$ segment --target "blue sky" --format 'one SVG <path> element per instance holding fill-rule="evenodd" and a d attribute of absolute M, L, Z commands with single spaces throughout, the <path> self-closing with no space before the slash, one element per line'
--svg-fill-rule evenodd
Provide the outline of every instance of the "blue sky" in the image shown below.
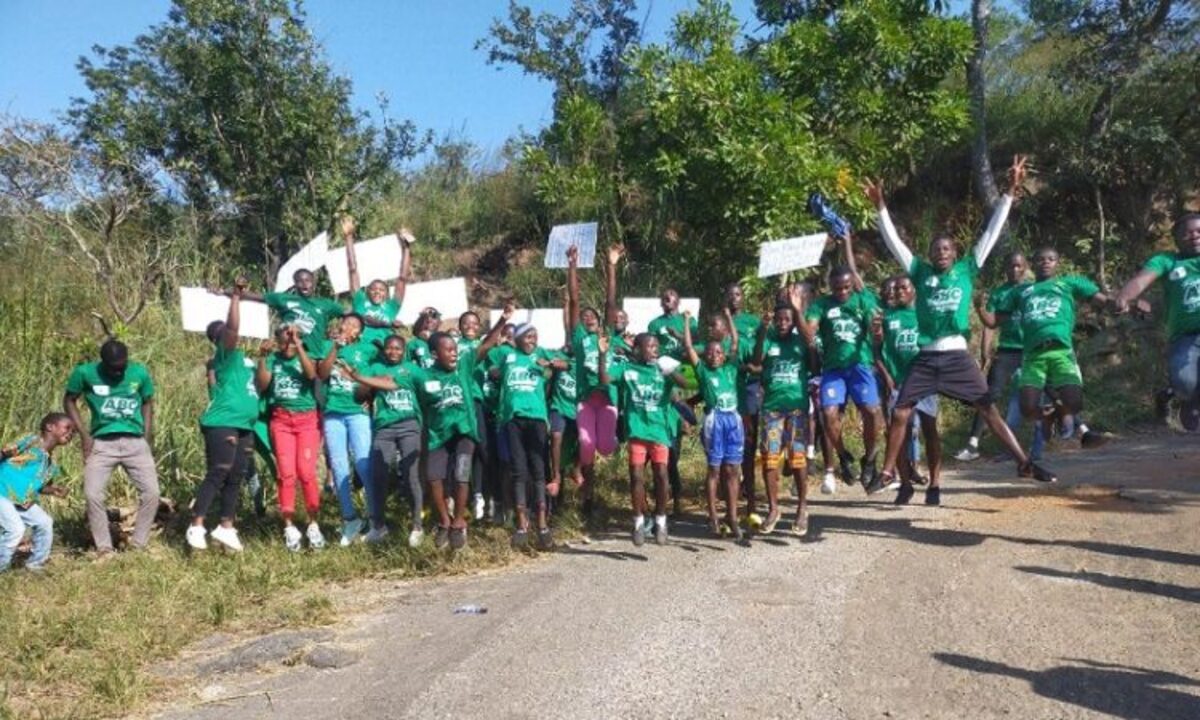
<path fill-rule="evenodd" d="M 487 66 L 484 52 L 474 50 L 475 41 L 484 36 L 493 17 L 506 13 L 508 0 L 306 0 L 310 29 L 323 45 L 335 70 L 353 80 L 356 105 L 373 111 L 380 91 L 389 96 L 391 116 L 411 119 L 421 128 L 468 138 L 487 151 L 496 149 L 519 128 L 537 130 L 551 118 L 551 85 L 522 74 L 518 69 Z M 94 45 L 127 44 L 148 27 L 165 19 L 169 0 L 0 0 L 0 113 L 50 121 L 68 107 L 70 97 L 85 94 L 74 63 Z M 647 13 L 646 36 L 651 41 L 663 38 L 676 12 L 695 4 L 690 0 L 640 0 L 639 13 Z M 564 11 L 570 0 L 524 0 L 536 10 Z M 734 0 L 735 11 L 743 22 L 753 23 L 753 0 Z"/>

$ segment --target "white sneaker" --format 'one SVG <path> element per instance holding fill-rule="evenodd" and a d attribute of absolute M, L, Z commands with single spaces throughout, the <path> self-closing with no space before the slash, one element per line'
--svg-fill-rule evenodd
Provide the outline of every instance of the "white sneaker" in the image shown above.
<path fill-rule="evenodd" d="M 422 529 L 415 529 L 410 532 L 408 539 L 408 546 L 411 548 L 417 548 L 422 542 L 424 537 L 424 533 Z"/>
<path fill-rule="evenodd" d="M 310 522 L 305 533 L 312 549 L 324 549 L 326 542 L 317 522 Z"/>
<path fill-rule="evenodd" d="M 485 502 L 482 494 L 478 493 L 474 495 L 473 506 L 473 513 L 475 521 L 479 521 L 483 520 L 485 513 Z"/>
<path fill-rule="evenodd" d="M 362 535 L 364 524 L 361 519 L 356 518 L 349 521 L 344 521 L 341 530 L 340 546 L 347 547 L 357 540 Z"/>
<path fill-rule="evenodd" d="M 241 552 L 244 548 L 241 542 L 236 529 L 232 527 L 219 526 L 210 532 L 211 538 L 219 543 L 229 550 L 237 552 Z"/>
<path fill-rule="evenodd" d="M 292 552 L 299 552 L 301 548 L 302 535 L 298 528 L 293 525 L 287 525 L 284 530 L 284 534 L 285 544 L 288 550 Z"/>
<path fill-rule="evenodd" d="M 975 449 L 969 446 L 966 446 L 953 457 L 958 461 L 969 462 L 976 460 L 980 457 L 980 453 Z"/>
<path fill-rule="evenodd" d="M 389 529 L 385 526 L 381 526 L 377 527 L 373 527 L 365 536 L 365 543 L 372 544 L 380 542 L 387 537 L 390 533 Z"/>
<path fill-rule="evenodd" d="M 202 526 L 193 525 L 188 527 L 186 534 L 186 539 L 187 543 L 192 549 L 199 550 L 206 550 L 208 546 L 206 539 L 206 529 Z"/>
<path fill-rule="evenodd" d="M 834 475 L 830 473 L 826 473 L 821 483 L 820 490 L 822 494 L 830 495 L 836 493 L 837 487 L 837 483 Z"/>

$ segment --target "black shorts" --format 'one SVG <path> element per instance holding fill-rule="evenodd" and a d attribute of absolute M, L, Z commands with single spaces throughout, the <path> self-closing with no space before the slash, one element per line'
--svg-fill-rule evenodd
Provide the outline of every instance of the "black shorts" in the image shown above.
<path fill-rule="evenodd" d="M 475 449 L 475 440 L 467 435 L 456 435 L 440 447 L 428 452 L 426 462 L 427 477 L 432 481 L 449 480 L 458 483 L 470 483 L 472 462 Z"/>
<path fill-rule="evenodd" d="M 990 402 L 988 386 L 984 376 L 974 358 L 965 350 L 937 351 L 926 351 L 922 350 L 913 361 L 906 379 L 900 389 L 896 403 L 897 407 L 911 407 L 930 395 L 942 395 L 974 405 L 980 402 Z"/>
<path fill-rule="evenodd" d="M 550 410 L 548 415 L 549 421 L 549 428 L 552 433 L 561 433 L 574 432 L 576 424 L 576 419 L 567 417 L 555 410 Z"/>

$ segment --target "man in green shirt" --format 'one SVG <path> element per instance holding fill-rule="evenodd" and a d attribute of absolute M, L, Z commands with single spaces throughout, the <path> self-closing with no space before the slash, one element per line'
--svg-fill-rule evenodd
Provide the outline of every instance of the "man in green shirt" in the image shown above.
<path fill-rule="evenodd" d="M 79 430 L 84 458 L 84 488 L 89 526 L 98 554 L 104 555 L 113 551 L 106 505 L 107 488 L 113 469 L 122 466 L 137 489 L 139 497 L 132 543 L 135 548 L 146 547 L 159 503 L 159 488 L 155 461 L 152 453 L 154 385 L 145 366 L 129 361 L 127 348 L 123 342 L 110 339 L 100 347 L 100 361 L 76 366 L 69 377 L 64 398 L 64 410 Z M 91 414 L 90 428 L 82 422 L 77 401 L 83 397 Z"/>
<path fill-rule="evenodd" d="M 1173 227 L 1173 235 L 1177 245 L 1177 252 L 1156 254 L 1148 260 L 1139 273 L 1122 288 L 1113 301 L 1118 312 L 1127 312 L 1131 304 L 1157 280 L 1163 279 L 1166 310 L 1166 326 L 1169 343 L 1168 356 L 1168 373 L 1171 387 L 1181 403 L 1180 420 L 1185 429 L 1192 432 L 1200 430 L 1200 213 L 1188 213 L 1179 218 Z"/>
<path fill-rule="evenodd" d="M 1025 175 L 1025 158 L 1017 155 L 1010 170 L 1010 190 L 1000 200 L 979 242 L 968 257 L 960 259 L 957 246 L 951 237 L 936 237 L 931 244 L 928 260 L 916 258 L 899 237 L 887 212 L 881 185 L 869 182 L 863 189 L 878 211 L 878 227 L 889 250 L 913 280 L 916 290 L 919 352 L 899 393 L 895 411 L 889 425 L 887 449 L 883 472 L 867 488 L 870 493 L 878 492 L 891 483 L 915 404 L 926 396 L 940 394 L 971 404 L 981 413 L 989 427 L 1017 461 L 1019 475 L 1048 483 L 1057 479 L 1054 474 L 1029 458 L 1003 420 L 991 399 L 985 378 L 968 349 L 970 307 L 975 279 L 998 240 L 1014 197 L 1018 194 Z M 903 485 L 896 499 L 898 505 L 911 501 L 912 490 Z M 929 488 L 926 504 L 940 504 L 940 489 Z"/>
<path fill-rule="evenodd" d="M 658 339 L 662 355 L 666 356 L 678 361 L 684 361 L 684 353 L 682 342 L 684 323 L 688 323 L 694 338 L 699 336 L 697 319 L 693 318 L 685 318 L 679 311 L 680 297 L 678 291 L 673 288 L 667 288 L 660 294 L 660 302 L 663 314 L 650 321 L 647 332 Z"/>
<path fill-rule="evenodd" d="M 1064 413 L 1064 432 L 1072 433 L 1074 421 L 1083 407 L 1082 376 L 1074 351 L 1073 342 L 1077 300 L 1087 300 L 1098 306 L 1109 300 L 1090 279 L 1078 275 L 1058 276 L 1059 253 L 1051 248 L 1041 248 L 1033 256 L 1035 280 L 1007 297 L 1005 304 L 996 307 L 1001 316 L 1020 312 L 1024 347 L 1023 361 L 1020 372 L 1020 403 L 1023 417 L 1036 423 L 1042 419 L 1042 394 L 1047 391 L 1060 402 Z M 1086 425 L 1081 424 L 1079 429 L 1085 446 L 1096 446 Z"/>
<path fill-rule="evenodd" d="M 309 354 L 319 353 L 327 337 L 326 327 L 330 319 L 340 317 L 343 312 L 342 304 L 331 298 L 323 298 L 315 295 L 316 285 L 315 275 L 308 269 L 298 269 L 293 276 L 293 288 L 286 292 L 269 292 L 261 294 L 241 291 L 242 300 L 261 301 L 277 313 L 280 325 L 295 326 Z M 219 294 L 230 295 L 232 291 L 214 290 Z"/>

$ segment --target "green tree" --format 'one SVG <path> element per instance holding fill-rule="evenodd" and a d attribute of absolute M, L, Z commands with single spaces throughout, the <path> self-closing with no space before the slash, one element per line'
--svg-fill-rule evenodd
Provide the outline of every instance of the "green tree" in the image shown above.
<path fill-rule="evenodd" d="M 316 230 L 328 228 L 343 207 L 368 204 L 393 180 L 395 164 L 414 155 L 422 144 L 411 122 L 390 122 L 382 106 L 379 121 L 351 109 L 351 81 L 334 74 L 323 58 L 323 50 L 308 31 L 300 0 L 174 0 L 167 19 L 126 46 L 94 48 L 95 59 L 81 58 L 78 65 L 91 97 L 75 99 L 69 116 L 82 143 L 95 149 L 101 162 L 125 169 L 128 184 L 160 185 L 191 203 L 216 229 L 224 228 L 241 243 L 246 258 L 266 262 L 271 274 L 291 248 L 307 240 Z"/>

